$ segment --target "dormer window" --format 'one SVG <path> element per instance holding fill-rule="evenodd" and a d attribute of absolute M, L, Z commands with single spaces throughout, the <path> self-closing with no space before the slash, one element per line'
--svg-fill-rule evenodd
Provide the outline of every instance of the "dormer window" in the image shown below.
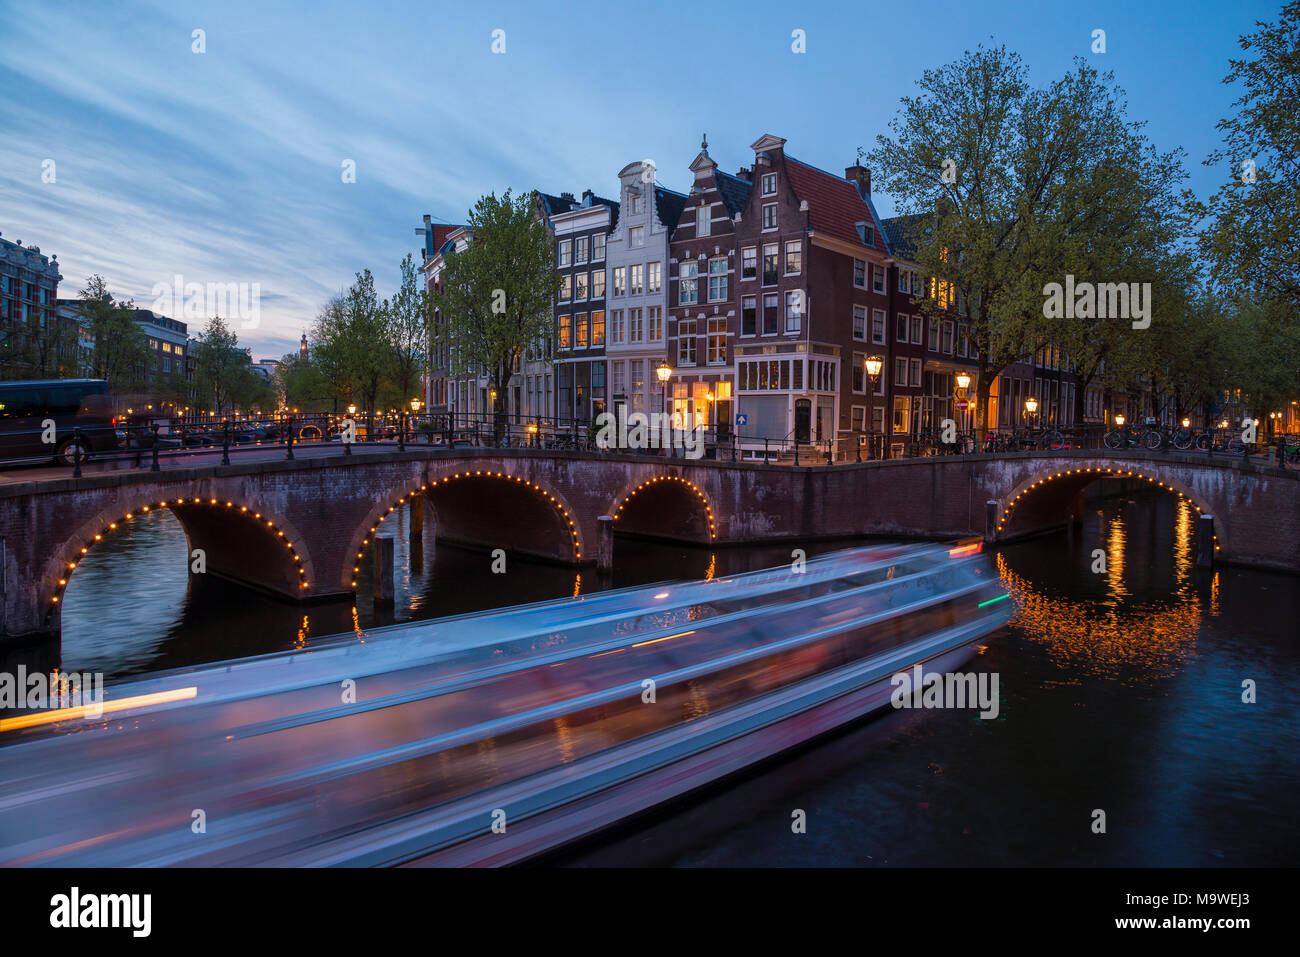
<path fill-rule="evenodd" d="M 776 183 L 777 177 L 775 173 L 769 173 L 761 176 L 761 187 L 763 196 L 768 196 L 775 195 L 777 190 Z"/>
<path fill-rule="evenodd" d="M 859 222 L 855 224 L 861 240 L 863 244 L 869 247 L 874 247 L 874 230 L 872 226 L 865 222 Z"/>

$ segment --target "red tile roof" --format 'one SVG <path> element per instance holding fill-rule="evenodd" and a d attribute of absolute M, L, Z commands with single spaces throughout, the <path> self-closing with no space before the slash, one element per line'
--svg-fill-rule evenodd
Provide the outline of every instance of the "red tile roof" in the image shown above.
<path fill-rule="evenodd" d="M 861 198 L 856 185 L 845 179 L 808 165 L 786 155 L 786 168 L 790 183 L 797 196 L 808 203 L 810 228 L 815 231 L 860 246 L 864 245 L 855 223 L 862 222 L 871 223 L 876 237 L 874 249 L 884 252 L 884 244 L 880 229 L 868 204 Z"/>

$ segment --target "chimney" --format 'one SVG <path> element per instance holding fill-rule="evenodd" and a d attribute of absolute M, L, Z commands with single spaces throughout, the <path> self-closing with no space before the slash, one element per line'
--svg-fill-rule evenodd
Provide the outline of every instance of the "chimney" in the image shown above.
<path fill-rule="evenodd" d="M 585 189 L 582 195 L 582 207 L 589 207 L 593 204 L 594 194 L 590 189 Z"/>
<path fill-rule="evenodd" d="M 859 164 L 855 164 L 846 168 L 845 173 L 845 178 L 857 185 L 860 193 L 864 199 L 869 199 L 871 191 L 870 173 L 867 169 Z"/>
<path fill-rule="evenodd" d="M 561 199 L 566 200 L 570 202 L 575 202 L 575 198 L 573 193 L 569 192 L 563 192 L 559 195 Z"/>
<path fill-rule="evenodd" d="M 751 168 L 745 167 L 741 167 L 737 173 L 737 177 L 747 182 L 752 182 L 752 172 Z"/>

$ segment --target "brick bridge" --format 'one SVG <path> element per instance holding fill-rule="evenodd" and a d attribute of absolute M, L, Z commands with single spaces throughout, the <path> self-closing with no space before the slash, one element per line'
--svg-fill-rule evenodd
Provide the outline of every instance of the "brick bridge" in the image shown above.
<path fill-rule="evenodd" d="M 704 544 L 732 544 L 860 536 L 951 538 L 978 535 L 999 542 L 1064 526 L 1077 513 L 1083 488 L 1101 478 L 1147 481 L 1184 497 L 1213 520 L 1218 560 L 1300 571 L 1300 474 L 1231 459 L 1190 454 L 1083 452 L 928 458 L 801 468 L 756 464 L 521 450 L 479 449 L 453 453 L 425 450 L 169 469 L 161 472 L 108 472 L 82 478 L 0 485 L 0 636 L 58 633 L 61 595 L 80 558 L 144 512 L 166 507 L 182 522 L 192 548 L 204 549 L 207 571 L 295 601 L 313 601 L 352 596 L 359 558 L 390 512 L 414 502 L 413 523 L 422 524 L 426 506 L 437 537 L 566 563 L 611 562 L 613 554 L 612 530 Z"/>

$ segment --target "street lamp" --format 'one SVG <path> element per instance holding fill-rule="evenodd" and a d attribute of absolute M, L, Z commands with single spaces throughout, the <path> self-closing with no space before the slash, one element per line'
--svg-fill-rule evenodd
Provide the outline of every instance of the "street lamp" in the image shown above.
<path fill-rule="evenodd" d="M 969 386 L 971 380 L 969 374 L 963 371 L 956 375 L 955 380 L 957 387 L 964 392 Z"/>
<path fill-rule="evenodd" d="M 878 355 L 874 354 L 867 357 L 864 361 L 865 370 L 870 382 L 868 397 L 868 459 L 874 458 L 874 406 L 871 399 L 874 394 L 876 382 L 883 368 L 883 359 Z"/>
<path fill-rule="evenodd" d="M 1126 419 L 1123 414 L 1116 414 L 1114 418 L 1117 426 L 1122 428 L 1124 426 Z"/>
<path fill-rule="evenodd" d="M 663 400 L 662 407 L 662 415 L 668 415 L 667 390 L 667 385 L 672 375 L 672 368 L 665 359 L 656 367 L 656 375 L 662 387 Z M 667 456 L 669 448 L 665 447 L 663 455 Z M 670 441 L 667 445 L 672 445 Z"/>
<path fill-rule="evenodd" d="M 1024 401 L 1024 408 L 1027 418 L 1036 418 L 1036 414 L 1038 407 L 1038 402 L 1036 398 L 1031 395 Z"/>

